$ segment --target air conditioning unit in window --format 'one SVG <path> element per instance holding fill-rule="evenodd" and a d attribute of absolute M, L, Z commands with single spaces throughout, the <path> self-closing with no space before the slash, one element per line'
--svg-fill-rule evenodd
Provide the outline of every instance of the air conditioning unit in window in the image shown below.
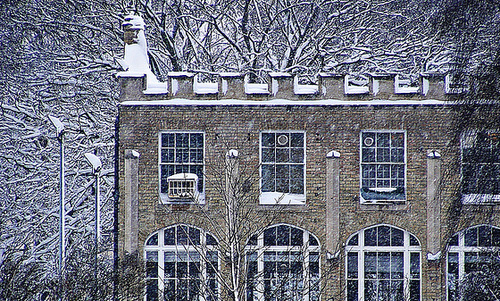
<path fill-rule="evenodd" d="M 195 197 L 197 190 L 198 181 L 198 177 L 196 174 L 188 173 L 178 173 L 180 174 L 175 174 L 167 178 L 168 188 L 168 197 L 171 199 L 191 199 Z"/>

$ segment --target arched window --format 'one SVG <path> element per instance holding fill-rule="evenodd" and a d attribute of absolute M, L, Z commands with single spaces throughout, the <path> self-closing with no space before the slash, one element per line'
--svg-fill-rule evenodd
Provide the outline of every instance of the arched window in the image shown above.
<path fill-rule="evenodd" d="M 360 300 L 369 301 L 374 300 L 381 301 L 395 301 L 403 300 L 416 301 L 420 300 L 421 282 L 421 247 L 415 236 L 406 231 L 387 225 L 380 225 L 364 229 L 352 235 L 348 240 L 346 250 L 347 301 L 354 301 Z"/>
<path fill-rule="evenodd" d="M 200 229 L 186 225 L 176 225 L 154 232 L 146 241 L 144 252 L 146 267 L 146 301 L 163 300 L 175 301 L 180 300 L 199 300 L 214 301 L 219 299 L 218 285 L 215 274 L 219 271 L 219 256 L 217 250 L 217 242 L 214 236 Z"/>
<path fill-rule="evenodd" d="M 448 245 L 447 264 L 447 276 L 448 300 L 498 300 L 500 293 L 500 228 L 493 227 L 489 225 L 479 225 L 461 231 L 452 236 Z"/>
<path fill-rule="evenodd" d="M 320 248 L 317 238 L 307 231 L 288 225 L 281 224 L 267 228 L 262 232 L 251 237 L 246 247 L 247 255 L 247 301 L 265 300 L 266 301 L 295 300 L 318 301 L 319 297 L 320 264 L 319 262 Z"/>

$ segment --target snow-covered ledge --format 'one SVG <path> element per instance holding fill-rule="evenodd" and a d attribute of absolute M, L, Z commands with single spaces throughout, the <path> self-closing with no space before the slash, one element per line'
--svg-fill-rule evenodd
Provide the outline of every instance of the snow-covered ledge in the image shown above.
<path fill-rule="evenodd" d="M 245 77 L 244 85 L 245 93 L 248 95 L 268 95 L 269 93 L 269 86 L 267 83 L 261 84 L 263 83 L 250 83 L 249 81 L 249 77 L 247 74 Z"/>

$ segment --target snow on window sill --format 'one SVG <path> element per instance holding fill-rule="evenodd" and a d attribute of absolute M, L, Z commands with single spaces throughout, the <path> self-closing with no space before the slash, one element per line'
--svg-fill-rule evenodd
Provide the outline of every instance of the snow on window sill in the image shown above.
<path fill-rule="evenodd" d="M 251 83 L 245 83 L 245 93 L 248 94 L 269 94 L 268 85 L 269 84 L 258 84 L 254 83 L 250 84 Z"/>
<path fill-rule="evenodd" d="M 216 83 L 201 83 L 195 82 L 194 87 L 194 93 L 199 95 L 210 94 L 217 94 L 218 92 L 218 84 Z"/>
<path fill-rule="evenodd" d="M 294 91 L 295 94 L 298 95 L 304 95 L 317 94 L 319 90 L 318 87 L 318 85 L 296 85 Z"/>
<path fill-rule="evenodd" d="M 305 194 L 295 194 L 276 192 L 262 192 L 259 201 L 261 205 L 304 205 L 306 200 Z"/>
<path fill-rule="evenodd" d="M 465 194 L 463 195 L 462 196 L 462 203 L 465 204 L 480 205 L 495 204 L 500 205 L 500 195 L 484 194 Z"/>

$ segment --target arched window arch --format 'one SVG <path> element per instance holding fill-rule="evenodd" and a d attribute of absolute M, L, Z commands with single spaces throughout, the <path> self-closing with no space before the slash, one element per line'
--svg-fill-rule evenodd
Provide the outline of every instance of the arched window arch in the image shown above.
<path fill-rule="evenodd" d="M 166 300 L 172 301 L 183 300 L 202 300 L 211 301 L 220 300 L 216 275 L 219 270 L 219 255 L 217 249 L 217 241 L 214 236 L 203 230 L 189 225 L 175 225 L 157 231 L 149 236 L 144 247 L 144 257 L 146 264 L 146 283 L 147 287 L 145 301 Z"/>
<path fill-rule="evenodd" d="M 388 225 L 378 225 L 358 231 L 347 240 L 346 254 L 347 301 L 353 301 L 362 300 L 366 301 L 377 300 L 391 301 L 400 300 L 419 301 L 421 294 L 421 249 L 420 244 L 416 237 L 407 231 Z"/>
<path fill-rule="evenodd" d="M 319 240 L 308 231 L 292 226 L 284 224 L 278 224 L 267 228 L 250 238 L 246 246 L 247 272 L 247 301 L 254 301 L 261 300 L 268 301 L 291 300 L 319 301 L 320 262 L 319 260 L 320 252 Z"/>
<path fill-rule="evenodd" d="M 500 228 L 489 226 L 491 225 L 479 225 L 468 228 L 453 235 L 450 240 L 448 245 L 447 262 L 447 276 L 448 300 L 497 300 L 500 295 L 500 278 L 498 275 L 500 272 Z"/>

